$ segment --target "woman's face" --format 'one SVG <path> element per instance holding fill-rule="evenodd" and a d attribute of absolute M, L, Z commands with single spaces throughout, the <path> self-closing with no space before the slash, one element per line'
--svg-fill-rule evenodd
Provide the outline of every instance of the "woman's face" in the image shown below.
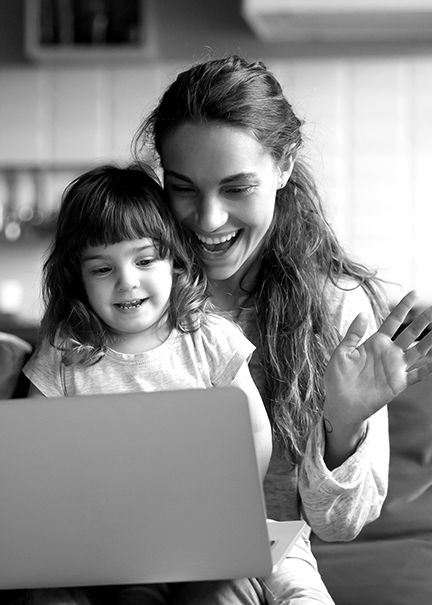
<path fill-rule="evenodd" d="M 272 221 L 277 189 L 285 185 L 292 168 L 282 170 L 269 153 L 247 130 L 217 123 L 203 124 L 185 123 L 172 132 L 163 142 L 161 157 L 164 173 L 164 183 L 173 211 L 183 226 L 194 234 L 209 278 L 213 280 L 224 280 L 234 277 L 239 280 L 258 255 L 265 235 Z"/>

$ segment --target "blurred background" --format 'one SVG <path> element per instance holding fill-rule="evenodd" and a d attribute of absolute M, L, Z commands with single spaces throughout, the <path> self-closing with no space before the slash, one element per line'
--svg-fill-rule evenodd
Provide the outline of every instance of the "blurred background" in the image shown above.
<path fill-rule="evenodd" d="M 387 281 L 390 300 L 415 287 L 419 295 L 419 306 L 432 303 L 431 253 L 432 226 L 432 0 L 147 0 L 0 0 L 0 330 L 13 331 L 25 337 L 32 334 L 40 319 L 40 268 L 49 245 L 62 190 L 75 175 L 104 161 L 127 162 L 131 138 L 141 118 L 152 109 L 161 93 L 180 70 L 201 59 L 235 53 L 264 61 L 276 74 L 297 114 L 305 121 L 305 157 L 315 173 L 329 218 L 346 249 L 358 260 L 371 266 Z"/>

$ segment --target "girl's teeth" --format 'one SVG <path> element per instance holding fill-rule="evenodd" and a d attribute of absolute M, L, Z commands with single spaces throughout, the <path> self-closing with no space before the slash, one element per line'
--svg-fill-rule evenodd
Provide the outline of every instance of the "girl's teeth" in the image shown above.
<path fill-rule="evenodd" d="M 124 302 L 122 303 L 118 303 L 118 306 L 123 309 L 135 308 L 141 305 L 143 301 L 143 299 L 136 299 L 136 300 Z"/>

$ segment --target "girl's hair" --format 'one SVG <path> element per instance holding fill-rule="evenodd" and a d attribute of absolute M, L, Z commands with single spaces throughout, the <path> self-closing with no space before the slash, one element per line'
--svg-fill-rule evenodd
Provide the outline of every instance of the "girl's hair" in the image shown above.
<path fill-rule="evenodd" d="M 152 142 L 163 164 L 164 143 L 168 135 L 185 122 L 201 123 L 216 122 L 246 129 L 270 152 L 275 161 L 283 165 L 291 158 L 295 159 L 293 172 L 286 186 L 277 193 L 274 216 L 267 234 L 253 290 L 248 292 L 255 305 L 259 335 L 258 343 L 265 379 L 263 398 L 272 424 L 276 443 L 290 452 L 293 461 L 301 459 L 309 432 L 321 414 L 324 395 L 323 376 L 330 354 L 339 341 L 323 288 L 328 281 L 342 289 L 341 277 L 353 277 L 365 291 L 379 320 L 384 312 L 384 302 L 374 274 L 361 265 L 348 259 L 324 216 L 322 205 L 311 174 L 297 155 L 302 146 L 301 121 L 296 117 L 277 80 L 261 61 L 250 63 L 236 55 L 197 64 L 179 75 L 162 96 L 158 105 L 136 132 L 133 142 L 133 152 L 138 158 L 144 145 Z"/>
<path fill-rule="evenodd" d="M 57 221 L 56 233 L 43 268 L 43 284 L 42 288 L 45 310 L 41 325 L 41 335 L 63 350 L 63 360 L 65 364 L 80 363 L 88 365 L 97 362 L 105 352 L 109 329 L 91 308 L 85 291 L 81 274 L 81 258 L 83 250 L 88 246 L 108 245 L 127 240 L 151 238 L 161 259 L 170 258 L 173 264 L 173 281 L 168 312 L 168 320 L 172 326 L 182 331 L 193 331 L 197 328 L 207 304 L 206 280 L 187 237 L 179 228 L 164 199 L 163 190 L 155 175 L 147 165 L 137 163 L 124 168 L 108 165 L 95 168 L 78 177 L 65 189 Z"/>

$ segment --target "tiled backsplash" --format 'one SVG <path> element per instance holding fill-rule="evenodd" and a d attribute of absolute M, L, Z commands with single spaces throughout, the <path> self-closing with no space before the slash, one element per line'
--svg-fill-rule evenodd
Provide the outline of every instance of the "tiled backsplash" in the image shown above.
<path fill-rule="evenodd" d="M 316 175 L 331 220 L 345 247 L 359 260 L 376 268 L 381 276 L 399 283 L 403 290 L 415 287 L 423 300 L 432 301 L 432 282 L 430 278 L 432 206 L 430 189 L 432 160 L 432 55 L 370 58 L 348 58 L 298 59 L 293 61 L 265 60 L 279 78 L 298 115 L 305 119 L 306 156 Z M 0 69 L 0 165 L 15 166 L 57 164 L 86 165 L 108 161 L 126 161 L 129 157 L 130 141 L 140 119 L 151 110 L 164 88 L 185 64 L 155 63 L 141 67 L 35 68 Z M 21 313 L 24 317 L 33 318 L 39 313 L 33 277 L 29 282 L 24 280 Z M 22 254 L 5 254 L 7 244 L 0 244 L 0 284 L 11 271 L 11 261 L 17 265 L 13 275 L 26 274 L 21 270 Z"/>

